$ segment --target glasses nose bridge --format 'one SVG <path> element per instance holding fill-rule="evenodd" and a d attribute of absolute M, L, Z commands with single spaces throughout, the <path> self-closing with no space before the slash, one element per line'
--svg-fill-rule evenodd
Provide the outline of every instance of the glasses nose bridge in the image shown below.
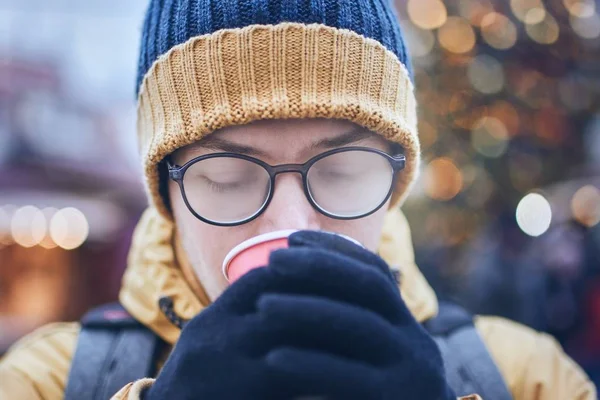
<path fill-rule="evenodd" d="M 273 166 L 271 170 L 271 174 L 274 179 L 278 174 L 288 173 L 297 173 L 304 177 L 306 172 L 306 167 L 302 164 L 283 164 L 281 165 Z"/>

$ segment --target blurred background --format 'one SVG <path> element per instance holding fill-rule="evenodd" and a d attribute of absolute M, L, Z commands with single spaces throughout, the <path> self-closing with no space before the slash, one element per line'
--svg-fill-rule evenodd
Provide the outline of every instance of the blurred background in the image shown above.
<path fill-rule="evenodd" d="M 420 133 L 424 158 L 419 184 L 404 208 L 413 230 L 417 261 L 441 297 L 460 302 L 474 312 L 504 316 L 552 334 L 600 385 L 600 6 L 597 0 L 396 0 L 396 4 L 413 57 L 420 110 Z M 132 230 L 145 205 L 136 148 L 134 85 L 140 28 L 147 0 L 0 0 L 0 354 L 19 337 L 48 321 L 77 319 L 89 307 L 116 299 Z"/>

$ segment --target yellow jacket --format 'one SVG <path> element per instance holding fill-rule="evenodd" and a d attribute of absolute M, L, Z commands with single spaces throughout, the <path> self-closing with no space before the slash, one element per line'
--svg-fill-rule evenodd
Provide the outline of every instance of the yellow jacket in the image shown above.
<path fill-rule="evenodd" d="M 154 210 L 148 210 L 142 218 L 134 235 L 132 248 L 120 295 L 120 301 L 132 315 L 169 343 L 175 344 L 180 331 L 170 323 L 157 307 L 160 296 L 169 296 L 174 299 L 175 312 L 185 318 L 190 318 L 200 312 L 205 302 L 197 284 L 176 261 L 173 243 L 173 226 L 160 218 Z M 562 350 L 555 340 L 549 336 L 500 318 L 477 317 L 476 325 L 493 358 L 496 362 L 515 400 L 596 400 L 596 390 L 585 374 Z M 57 323 L 41 328 L 18 342 L 0 362 L 0 399 L 37 400 L 62 399 L 79 331 L 79 323 Z M 389 264 L 399 267 L 403 275 L 400 290 L 405 301 L 415 317 L 422 322 L 437 314 L 437 298 L 416 266 L 407 221 L 399 211 L 391 211 L 387 217 L 379 252 Z M 152 383 L 152 379 L 145 379 L 128 385 L 112 398 L 138 400 L 140 389 Z"/>

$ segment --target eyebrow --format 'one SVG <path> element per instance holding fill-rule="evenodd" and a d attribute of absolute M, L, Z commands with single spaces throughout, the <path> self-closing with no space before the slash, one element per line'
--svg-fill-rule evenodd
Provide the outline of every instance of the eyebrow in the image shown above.
<path fill-rule="evenodd" d="M 232 153 L 238 153 L 258 157 L 262 157 L 266 156 L 266 153 L 256 148 L 249 146 L 239 144 L 226 140 L 222 139 L 215 135 L 211 135 L 204 138 L 198 142 L 192 145 L 192 147 L 197 148 L 201 148 Z"/>
<path fill-rule="evenodd" d="M 201 148 L 220 151 L 243 154 L 256 157 L 265 157 L 268 155 L 263 151 L 251 146 L 243 145 L 219 138 L 217 135 L 209 135 L 191 146 L 195 148 Z M 329 149 L 346 146 L 375 136 L 374 133 L 362 127 L 358 127 L 351 131 L 343 133 L 335 137 L 322 139 L 309 145 L 309 149 Z"/>
<path fill-rule="evenodd" d="M 353 130 L 331 138 L 326 138 L 318 141 L 310 146 L 313 149 L 325 148 L 326 149 L 341 147 L 351 144 L 376 136 L 376 134 L 362 127 L 358 127 Z"/>

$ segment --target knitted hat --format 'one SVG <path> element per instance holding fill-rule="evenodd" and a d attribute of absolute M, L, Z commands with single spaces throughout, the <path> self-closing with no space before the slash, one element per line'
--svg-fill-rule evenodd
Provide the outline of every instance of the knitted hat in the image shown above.
<path fill-rule="evenodd" d="M 160 195 L 159 164 L 170 153 L 224 127 L 244 124 L 263 119 L 327 118 L 348 120 L 371 130 L 404 147 L 407 160 L 406 168 L 399 176 L 392 202 L 395 206 L 402 201 L 414 179 L 419 160 L 416 109 L 409 58 L 396 16 L 389 0 L 151 0 L 143 27 L 138 74 L 138 137 L 150 200 L 164 216 L 170 219 L 170 214 Z"/>

